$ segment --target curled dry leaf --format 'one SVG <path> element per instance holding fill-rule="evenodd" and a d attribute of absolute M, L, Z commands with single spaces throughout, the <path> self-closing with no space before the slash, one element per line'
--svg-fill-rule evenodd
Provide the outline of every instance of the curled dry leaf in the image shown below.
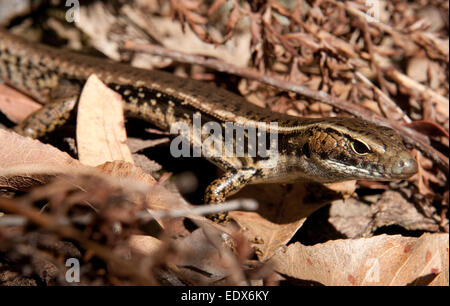
<path fill-rule="evenodd" d="M 403 237 L 399 235 L 392 236 L 384 235 L 368 238 L 349 240 L 338 240 L 312 246 L 305 246 L 298 243 L 291 245 L 284 251 L 278 252 L 271 260 L 275 266 L 275 270 L 279 273 L 297 279 L 314 281 L 326 285 L 406 285 L 421 282 L 421 285 L 449 285 L 449 238 L 448 234 L 424 234 L 419 238 Z"/>
<path fill-rule="evenodd" d="M 88 78 L 81 94 L 78 109 L 76 135 L 77 133 L 77 139 L 79 159 L 83 164 L 94 166 L 101 164 L 107 161 L 122 160 L 133 163 L 132 155 L 126 143 L 126 132 L 124 124 L 124 119 L 121 96 L 107 87 L 94 74 Z"/>
<path fill-rule="evenodd" d="M 8 188 L 16 190 L 26 190 L 33 186 L 42 184 L 49 181 L 49 176 L 45 174 L 52 174 L 73 171 L 70 169 L 84 168 L 77 160 L 72 158 L 66 153 L 62 152 L 54 147 L 29 138 L 23 137 L 15 133 L 2 130 L 0 130 L 0 187 Z"/>
<path fill-rule="evenodd" d="M 436 137 L 440 136 L 449 138 L 449 133 L 443 127 L 439 125 L 434 122 L 426 120 L 418 120 L 407 124 L 408 127 L 418 131 L 419 132 L 428 136 L 432 137 Z"/>
<path fill-rule="evenodd" d="M 435 232 L 439 231 L 439 226 L 433 219 L 425 217 L 422 213 L 419 212 L 414 204 L 408 201 L 398 192 L 387 190 L 380 196 L 375 199 L 370 199 L 374 196 L 357 200 L 353 198 L 349 198 L 343 201 L 339 200 L 334 202 L 331 206 L 329 212 L 330 217 L 329 221 L 337 231 L 346 235 L 346 237 L 353 238 L 367 237 L 371 235 L 379 228 L 392 225 L 397 225 L 402 227 L 406 230 L 412 231 L 419 230 Z M 371 205 L 366 204 L 371 201 L 375 202 Z"/>

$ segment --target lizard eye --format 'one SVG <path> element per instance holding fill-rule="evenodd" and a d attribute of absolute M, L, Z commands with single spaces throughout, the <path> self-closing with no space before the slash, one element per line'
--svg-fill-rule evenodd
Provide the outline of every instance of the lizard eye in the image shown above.
<path fill-rule="evenodd" d="M 361 155 L 366 155 L 370 153 L 371 151 L 370 147 L 365 143 L 359 140 L 355 139 L 353 139 L 353 140 L 350 144 L 352 149 L 356 154 Z"/>

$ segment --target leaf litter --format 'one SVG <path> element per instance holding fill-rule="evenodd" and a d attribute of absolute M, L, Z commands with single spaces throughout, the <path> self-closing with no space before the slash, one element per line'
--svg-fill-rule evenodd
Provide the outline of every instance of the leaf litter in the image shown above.
<path fill-rule="evenodd" d="M 98 97 L 102 83 L 96 86 L 77 121 L 77 152 L 65 153 L 51 146 L 0 129 L 0 283 L 6 285 L 66 284 L 64 258 L 78 258 L 84 267 L 80 283 L 88 285 L 221 285 L 302 284 L 343 285 L 448 285 L 448 153 L 448 87 L 448 1 L 423 1 L 419 3 L 381 1 L 380 22 L 366 20 L 364 1 L 347 1 L 346 5 L 336 1 L 221 1 L 182 0 L 178 1 L 135 1 L 134 5 L 122 3 L 113 10 L 110 4 L 95 1 L 80 8 L 84 21 L 65 35 L 68 47 L 87 45 L 116 60 L 123 60 L 140 67 L 170 69 L 177 75 L 211 82 L 242 94 L 250 103 L 295 116 L 355 116 L 396 128 L 419 161 L 419 173 L 407 181 L 386 183 L 361 181 L 329 186 L 310 184 L 249 186 L 229 200 L 251 197 L 259 203 L 257 211 L 230 211 L 234 222 L 224 227 L 188 211 L 195 208 L 174 187 L 177 178 L 146 154 L 146 150 L 164 146 L 169 138 L 149 139 L 133 136 L 127 139 L 119 102 L 117 111 L 99 106 L 101 125 L 93 126 L 94 102 L 111 103 L 111 92 Z M 3 113 L 15 124 L 37 107 L 1 84 L 0 106 Z M 35 40 L 26 11 L 3 11 L 3 26 L 13 18 L 23 18 L 23 23 L 11 29 Z M 68 24 L 52 15 L 42 22 L 56 33 L 63 33 Z M 170 217 L 172 211 L 187 211 L 185 216 Z M 152 213 L 166 210 L 166 216 Z M 156 136 L 161 132 L 146 128 Z"/>

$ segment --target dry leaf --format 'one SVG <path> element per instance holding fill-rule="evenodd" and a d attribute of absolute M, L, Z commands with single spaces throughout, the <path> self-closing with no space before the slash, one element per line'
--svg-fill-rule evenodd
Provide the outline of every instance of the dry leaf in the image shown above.
<path fill-rule="evenodd" d="M 428 284 L 449 286 L 449 234 L 425 234 L 418 238 L 382 235 L 374 237 L 351 240 L 338 240 L 312 246 L 305 246 L 298 243 L 289 246 L 284 252 L 280 252 L 272 258 L 276 271 L 281 274 L 298 279 L 314 281 L 326 285 L 407 285 L 425 279 L 429 279 Z"/>
<path fill-rule="evenodd" d="M 355 192 L 356 188 L 356 180 L 348 180 L 350 181 L 346 181 L 334 183 L 325 184 L 326 187 L 331 190 L 335 191 L 344 195 L 349 196 L 353 194 Z"/>
<path fill-rule="evenodd" d="M 0 2 L 1 6 L 0 15 L 0 23 L 1 25 L 5 25 L 11 20 L 19 16 L 25 15 L 29 13 L 32 7 L 30 2 L 26 0 L 17 0 L 15 1 L 2 1 Z"/>
<path fill-rule="evenodd" d="M 393 224 L 401 226 L 408 230 L 420 230 L 433 231 L 435 232 L 439 230 L 439 225 L 434 220 L 427 218 L 419 212 L 414 204 L 407 201 L 402 197 L 400 193 L 388 190 L 384 192 L 380 199 L 372 208 L 375 212 L 373 219 L 373 225 L 376 227 L 388 226 Z"/>
<path fill-rule="evenodd" d="M 126 143 L 126 132 L 124 124 L 124 119 L 121 96 L 107 87 L 94 74 L 88 78 L 81 94 L 78 109 L 76 134 L 78 147 L 79 160 L 86 165 L 96 166 L 107 161 L 121 160 L 133 163 L 132 155 Z"/>
<path fill-rule="evenodd" d="M 377 114 L 381 116 L 382 114 L 381 110 L 380 110 L 378 102 L 372 100 L 366 99 L 364 99 L 361 103 L 362 106 Z"/>
<path fill-rule="evenodd" d="M 156 254 L 160 249 L 162 245 L 162 241 L 156 238 L 151 236 L 141 235 L 133 235 L 129 238 L 128 242 L 130 247 L 135 250 L 150 257 Z"/>
<path fill-rule="evenodd" d="M 117 20 L 117 17 L 110 13 L 105 4 L 101 2 L 96 2 L 89 6 L 80 6 L 80 20 L 83 22 L 76 22 L 76 26 L 86 33 L 92 38 L 90 42 L 95 48 L 99 50 L 110 58 L 116 60 L 120 60 L 120 55 L 118 51 L 118 47 L 117 42 L 111 41 L 109 33 L 111 28 Z"/>
<path fill-rule="evenodd" d="M 24 190 L 36 185 L 42 184 L 48 181 L 49 177 L 44 175 L 49 173 L 54 174 L 66 171 L 70 173 L 70 169 L 83 167 L 78 161 L 72 158 L 66 153 L 60 151 L 54 147 L 49 145 L 43 144 L 39 141 L 24 137 L 12 132 L 0 130 L 0 187 L 10 188 L 18 190 Z"/>
<path fill-rule="evenodd" d="M 405 125 L 412 129 L 413 129 L 425 135 L 432 137 L 442 136 L 443 137 L 449 138 L 449 134 L 443 127 L 432 121 L 426 120 L 417 120 L 419 121 L 414 121 Z"/>
<path fill-rule="evenodd" d="M 132 153 L 135 153 L 142 150 L 160 145 L 161 144 L 169 143 L 170 139 L 167 137 L 156 139 L 149 139 L 143 140 L 139 138 L 136 138 L 131 137 L 127 138 L 127 143 Z"/>
<path fill-rule="evenodd" d="M 344 201 L 339 200 L 334 202 L 331 206 L 329 212 L 329 221 L 336 230 L 350 238 L 357 238 L 370 236 L 379 228 L 392 225 L 400 226 L 407 230 L 413 231 L 416 230 L 436 232 L 439 231 L 439 225 L 435 220 L 426 217 L 418 211 L 415 205 L 409 202 L 398 192 L 387 190 L 381 195 L 376 195 L 368 196 L 360 200 L 349 198 Z M 369 206 L 367 202 L 374 203 Z"/>
<path fill-rule="evenodd" d="M 136 165 L 137 166 L 147 173 L 152 173 L 158 171 L 162 169 L 162 166 L 156 162 L 150 159 L 145 155 L 141 154 L 133 154 L 133 158 Z"/>
<path fill-rule="evenodd" d="M 427 7 L 421 9 L 418 13 L 418 16 L 425 19 L 430 26 L 426 29 L 430 32 L 436 32 L 440 30 L 444 27 L 445 27 L 445 23 L 443 15 L 438 7 L 432 6 L 425 6 Z"/>
<path fill-rule="evenodd" d="M 367 237 L 367 233 L 371 234 L 371 225 L 373 213 L 370 206 L 365 203 L 352 198 L 334 201 L 330 207 L 329 212 L 329 217 L 328 221 L 335 229 L 335 230 L 349 238 L 356 238 Z"/>
<path fill-rule="evenodd" d="M 423 57 L 413 57 L 413 58 L 409 60 L 406 73 L 411 78 L 419 82 L 423 83 L 427 81 L 427 70 L 429 65 L 429 61 L 427 58 Z"/>
<path fill-rule="evenodd" d="M 330 191 L 319 185 L 313 184 L 296 184 L 290 187 L 278 185 L 258 185 L 247 187 L 244 192 L 237 194 L 241 197 L 246 196 L 257 200 L 259 204 L 259 208 L 257 212 L 232 211 L 228 214 L 245 230 L 245 234 L 250 240 L 255 242 L 254 248 L 256 248 L 258 257 L 262 260 L 270 258 L 277 249 L 284 246 L 292 237 L 302 225 L 308 216 L 337 196 L 334 192 Z"/>
<path fill-rule="evenodd" d="M 23 94 L 11 88 L 4 84 L 0 83 L 0 111 L 5 114 L 8 119 L 15 123 L 19 123 L 31 114 L 41 108 L 41 105 Z"/>
<path fill-rule="evenodd" d="M 103 164 L 95 167 L 103 172 L 115 177 L 119 178 L 123 177 L 124 178 L 134 179 L 144 184 L 149 186 L 153 186 L 157 183 L 155 179 L 150 175 L 146 173 L 139 168 L 130 163 L 123 161 L 116 161 L 112 162 L 107 162 Z"/>

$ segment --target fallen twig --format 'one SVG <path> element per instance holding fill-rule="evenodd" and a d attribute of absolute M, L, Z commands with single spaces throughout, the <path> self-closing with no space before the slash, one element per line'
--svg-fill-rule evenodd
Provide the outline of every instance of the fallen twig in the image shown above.
<path fill-rule="evenodd" d="M 194 215 L 205 215 L 234 210 L 249 210 L 253 211 L 258 209 L 258 204 L 255 200 L 249 199 L 239 199 L 225 202 L 215 205 L 204 205 L 193 208 L 188 209 L 170 210 L 166 211 L 158 210 L 150 210 L 146 213 L 138 214 L 138 217 L 149 217 L 148 213 L 154 218 L 170 217 L 174 218 L 183 216 Z"/>

